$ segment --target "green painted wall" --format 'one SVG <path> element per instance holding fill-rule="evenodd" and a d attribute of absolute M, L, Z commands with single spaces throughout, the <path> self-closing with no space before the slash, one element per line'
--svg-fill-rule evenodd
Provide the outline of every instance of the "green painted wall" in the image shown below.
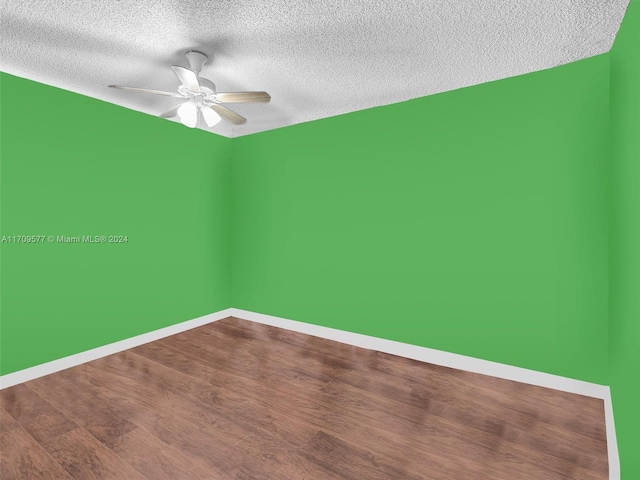
<path fill-rule="evenodd" d="M 230 307 L 230 223 L 229 152 L 230 140 L 82 96 L 1 73 L 0 79 L 1 105 L 0 171 L 1 179 L 1 235 L 129 235 L 127 244 L 0 244 L 1 251 L 1 373 L 4 374 Z"/>
<path fill-rule="evenodd" d="M 233 160 L 232 306 L 600 383 L 607 383 L 608 327 L 608 122 L 609 56 L 603 55 L 561 67 L 397 104 L 234 139 Z"/>
<path fill-rule="evenodd" d="M 611 53 L 611 143 L 612 147 L 611 166 L 611 211 L 610 332 L 611 388 L 623 479 L 640 479 L 640 350 L 640 56 L 640 5 L 638 0 L 633 0 L 629 8 Z"/>

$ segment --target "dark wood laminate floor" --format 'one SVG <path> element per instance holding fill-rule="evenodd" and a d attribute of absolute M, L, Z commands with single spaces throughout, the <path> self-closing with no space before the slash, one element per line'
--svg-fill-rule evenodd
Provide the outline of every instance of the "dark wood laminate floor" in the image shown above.
<path fill-rule="evenodd" d="M 607 479 L 608 471 L 603 401 L 428 364 L 237 319 L 230 318 L 0 391 L 1 476 L 3 480 L 32 478 L 75 479 L 109 478 L 122 479 L 368 479 L 469 479 L 496 480 Z"/>

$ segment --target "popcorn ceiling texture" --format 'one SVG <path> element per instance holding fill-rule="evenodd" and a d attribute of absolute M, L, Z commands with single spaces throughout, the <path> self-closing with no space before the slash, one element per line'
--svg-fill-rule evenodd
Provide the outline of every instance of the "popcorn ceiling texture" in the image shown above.
<path fill-rule="evenodd" d="M 249 119 L 246 125 L 235 126 L 222 122 L 209 131 L 231 138 L 415 98 L 553 67 L 606 52 L 610 50 L 629 0 L 323 0 L 319 2 L 220 0 L 207 2 L 191 0 L 115 0 L 104 2 L 73 0 L 3 0 L 0 12 L 0 68 L 6 72 L 157 116 L 180 100 L 109 89 L 106 85 L 117 84 L 172 91 L 179 85 L 169 65 L 189 65 L 183 54 L 189 49 L 201 50 L 210 57 L 201 74 L 215 82 L 219 91 L 266 90 L 273 96 L 271 104 L 227 105 Z"/>

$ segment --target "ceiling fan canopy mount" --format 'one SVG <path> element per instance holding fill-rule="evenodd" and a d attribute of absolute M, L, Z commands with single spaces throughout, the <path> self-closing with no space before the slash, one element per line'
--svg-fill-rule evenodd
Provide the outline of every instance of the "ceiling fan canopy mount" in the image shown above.
<path fill-rule="evenodd" d="M 208 57 L 204 53 L 194 50 L 190 50 L 185 54 L 188 60 L 192 71 L 199 74 L 202 70 L 203 65 L 208 61 Z"/>

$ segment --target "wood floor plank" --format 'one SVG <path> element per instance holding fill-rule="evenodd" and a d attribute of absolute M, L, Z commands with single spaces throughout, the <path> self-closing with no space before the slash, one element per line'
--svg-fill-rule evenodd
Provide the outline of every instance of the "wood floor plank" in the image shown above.
<path fill-rule="evenodd" d="M 43 413 L 32 420 L 24 423 L 23 428 L 33 436 L 39 443 L 44 443 L 78 427 L 76 424 L 65 416 L 48 413 Z"/>
<path fill-rule="evenodd" d="M 525 433 L 517 440 L 518 444 L 540 452 L 543 452 L 569 461 L 580 467 L 590 470 L 599 458 L 593 453 L 599 451 L 603 448 L 602 443 L 589 437 L 573 435 L 565 430 L 554 425 L 540 424 Z M 609 469 L 602 469 L 598 472 L 606 474 Z"/>
<path fill-rule="evenodd" d="M 109 364 L 96 364 L 97 375 L 113 375 L 113 380 L 117 379 L 119 384 L 134 380 L 143 372 L 151 372 L 155 378 L 172 378 L 172 383 L 163 390 L 165 398 L 171 398 L 174 405 L 182 404 L 181 415 L 188 415 L 191 421 L 198 424 L 206 424 L 217 426 L 224 424 L 230 428 L 239 421 L 246 429 L 259 433 L 265 441 L 276 436 L 280 441 L 295 443 L 306 440 L 305 433 L 283 418 L 278 423 L 269 408 L 268 401 L 255 398 L 251 402 L 247 398 L 247 392 L 237 393 L 227 390 L 214 391 L 212 396 L 206 393 L 212 391 L 210 386 L 204 384 L 202 380 L 192 376 L 187 376 L 176 370 L 128 351 L 123 361 L 111 360 Z M 213 405 L 207 403 L 206 399 L 214 398 Z M 132 363 L 136 365 L 135 369 L 127 367 Z M 216 409 L 206 408 L 212 406 Z"/>
<path fill-rule="evenodd" d="M 122 380 L 117 376 L 104 373 L 87 365 L 82 365 L 65 372 L 60 372 L 61 376 L 83 390 L 104 399 L 115 413 L 124 417 L 135 425 L 143 428 L 157 437 L 166 444 L 172 444 L 200 427 L 198 423 L 187 418 L 181 404 L 175 404 L 172 399 L 158 393 L 156 389 L 151 386 Z"/>
<path fill-rule="evenodd" d="M 604 480 L 608 475 L 603 401 L 461 371 L 347 345 L 234 318 L 229 318 L 42 378 L 2 392 L 0 399 L 7 404 L 5 436 L 20 428 L 30 438 L 76 478 L 111 477 L 131 478 L 304 479 L 398 478 L 452 480 L 550 480 L 559 479 Z M 1 457 L 10 469 L 22 464 L 14 451 Z M 32 429 L 38 441 L 23 429 Z"/>
<path fill-rule="evenodd" d="M 0 391 L 0 403 L 35 440 L 41 443 L 78 427 L 75 423 L 25 384 L 22 384 Z"/>
<path fill-rule="evenodd" d="M 372 480 L 386 480 L 390 478 L 399 478 L 415 480 L 422 480 L 424 477 L 408 473 L 402 465 L 390 465 L 380 460 L 368 451 L 361 449 L 350 443 L 346 442 L 324 432 L 320 431 L 301 448 L 300 452 L 313 458 L 329 471 L 334 471 L 344 472 L 348 478 L 366 478 Z"/>
<path fill-rule="evenodd" d="M 0 404 L 18 423 L 22 424 L 34 420 L 40 415 L 47 413 L 54 415 L 59 415 L 60 411 L 58 410 L 36 393 L 29 388 L 27 384 L 21 384 L 1 390 L 0 393 Z"/>
<path fill-rule="evenodd" d="M 271 478 L 272 473 L 265 470 L 262 464 L 247 451 L 248 444 L 243 443 L 243 439 L 231 440 L 222 435 L 217 435 L 203 429 L 195 431 L 174 445 L 185 455 L 206 463 L 216 474 L 213 478 L 232 478 L 249 477 L 257 480 Z"/>
<path fill-rule="evenodd" d="M 77 480 L 102 479 L 126 480 L 148 480 L 84 429 L 79 427 L 43 444 L 44 448 L 69 474 L 73 478 Z"/>
<path fill-rule="evenodd" d="M 154 480 L 199 479 L 213 478 L 215 472 L 204 464 L 186 456 L 176 447 L 166 444 L 142 428 L 138 428 L 119 437 L 107 444 L 108 448 L 146 477 Z"/>
<path fill-rule="evenodd" d="M 103 398 L 89 395 L 80 395 L 77 388 L 61 375 L 51 375 L 32 380 L 27 387 L 37 393 L 78 425 L 82 427 L 103 443 L 111 441 L 119 436 L 136 428 L 134 424 L 112 410 L 108 404 Z"/>
<path fill-rule="evenodd" d="M 298 448 L 289 446 L 288 448 L 270 449 L 262 453 L 260 459 L 263 466 L 263 471 L 271 473 L 271 478 L 284 479 L 311 479 L 334 480 L 344 480 L 349 478 L 345 472 L 338 471 L 334 471 L 327 469 L 314 458 L 310 458 L 301 453 Z"/>
<path fill-rule="evenodd" d="M 3 418 L 2 430 L 0 428 L 0 476 L 1 480 L 50 479 L 58 479 L 63 480 L 72 478 L 30 434 L 15 421 L 12 422 L 5 411 Z"/>
<path fill-rule="evenodd" d="M 0 405 L 0 432 L 8 432 L 19 425 L 11 415 Z M 2 452 L 0 448 L 0 455 L 2 455 Z"/>

